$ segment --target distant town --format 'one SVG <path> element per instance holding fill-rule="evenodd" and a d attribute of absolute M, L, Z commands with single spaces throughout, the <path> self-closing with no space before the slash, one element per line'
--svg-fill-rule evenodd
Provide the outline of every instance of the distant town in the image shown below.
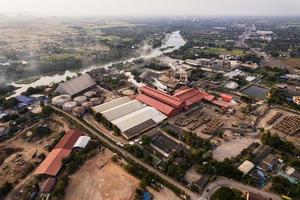
<path fill-rule="evenodd" d="M 231 200 L 300 200 L 300 43 L 299 18 L 228 18 L 138 19 L 119 19 L 103 20 L 96 18 L 78 19 L 50 18 L 46 30 L 45 19 L 30 18 L 26 22 L 0 16 L 0 199 L 78 200 L 113 199 L 127 200 L 136 199 L 148 200 L 152 199 Z"/>

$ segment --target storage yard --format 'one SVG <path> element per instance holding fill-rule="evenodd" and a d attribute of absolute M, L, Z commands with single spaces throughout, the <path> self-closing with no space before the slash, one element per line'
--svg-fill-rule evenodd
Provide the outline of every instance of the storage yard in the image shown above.
<path fill-rule="evenodd" d="M 40 163 L 44 156 L 48 154 L 48 147 L 52 145 L 55 140 L 60 137 L 60 132 L 64 130 L 64 125 L 65 123 L 62 119 L 61 122 L 55 121 L 49 118 L 46 122 L 38 123 L 30 127 L 25 129 L 16 136 L 12 138 L 3 145 L 0 145 L 1 153 L 4 157 L 0 157 L 0 182 L 1 186 L 6 180 L 11 183 L 16 184 L 17 188 L 23 188 L 27 184 L 29 180 L 33 180 L 34 176 L 33 175 L 34 168 Z M 46 123 L 51 130 L 51 134 L 41 137 L 37 135 L 33 130 L 37 127 L 39 127 L 43 124 L 45 127 Z M 19 196 L 19 190 L 14 190 L 10 193 L 14 194 L 11 196 Z M 27 182 L 21 181 L 23 179 Z"/>
<path fill-rule="evenodd" d="M 285 135 L 292 135 L 299 132 L 300 130 L 300 117 L 298 116 L 286 116 L 285 118 L 274 126 L 273 129 L 278 132 Z"/>
<path fill-rule="evenodd" d="M 134 199 L 136 189 L 139 185 L 139 180 L 129 174 L 118 164 L 111 161 L 112 154 L 109 150 L 105 150 L 105 153 L 100 153 L 95 157 L 89 160 L 74 174 L 70 178 L 70 182 L 66 192 L 65 200 L 106 200 L 108 199 L 113 200 L 130 200 Z"/>

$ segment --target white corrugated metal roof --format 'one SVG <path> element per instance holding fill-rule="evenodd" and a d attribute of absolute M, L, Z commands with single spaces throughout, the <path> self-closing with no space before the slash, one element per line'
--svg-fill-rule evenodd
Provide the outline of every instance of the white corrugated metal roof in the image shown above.
<path fill-rule="evenodd" d="M 88 136 L 80 136 L 74 145 L 74 147 L 85 148 L 86 147 L 88 143 L 91 138 Z"/>
<path fill-rule="evenodd" d="M 126 96 L 127 97 L 123 97 L 110 101 L 94 107 L 93 106 L 92 110 L 97 113 L 100 113 L 104 111 L 112 108 L 117 106 L 121 104 L 123 104 L 127 102 L 130 102 L 131 100 L 130 98 Z"/>
<path fill-rule="evenodd" d="M 88 75 L 90 74 L 87 74 L 80 76 L 70 80 L 63 83 L 60 83 L 58 87 L 56 88 L 55 92 L 57 92 L 61 94 L 67 94 L 72 96 L 78 93 L 95 85 L 96 85 L 96 82 Z"/>
<path fill-rule="evenodd" d="M 146 107 L 146 105 L 136 100 L 131 100 L 133 101 L 130 101 L 112 108 L 104 111 L 100 113 L 109 121 L 112 121 L 116 119 L 121 117 L 138 110 L 144 107 Z"/>
<path fill-rule="evenodd" d="M 156 122 L 157 123 L 159 123 L 165 120 L 166 118 L 167 120 L 167 116 L 163 114 L 161 114 L 157 115 L 157 116 L 152 118 L 152 120 Z"/>
<path fill-rule="evenodd" d="M 248 174 L 254 167 L 255 165 L 251 162 L 247 160 L 245 160 L 238 168 L 238 170 L 244 173 L 244 174 Z"/>
<path fill-rule="evenodd" d="M 124 116 L 113 121 L 111 122 L 116 126 L 123 132 L 142 123 L 146 121 L 157 117 L 163 114 L 159 112 L 159 111 L 152 107 L 148 106 L 146 107 L 145 107 L 136 111 Z M 158 119 L 155 120 L 159 121 Z"/>

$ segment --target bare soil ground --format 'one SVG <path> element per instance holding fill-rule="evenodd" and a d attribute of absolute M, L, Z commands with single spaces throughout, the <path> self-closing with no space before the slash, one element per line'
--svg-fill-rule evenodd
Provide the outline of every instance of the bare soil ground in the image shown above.
<path fill-rule="evenodd" d="M 6 152 L 6 157 L 2 159 L 3 163 L 0 166 L 0 186 L 7 181 L 14 184 L 14 188 L 10 194 L 9 194 L 7 199 L 15 199 L 15 194 L 23 188 L 28 182 L 28 180 L 32 180 L 33 178 L 32 172 L 34 171 L 34 167 L 38 165 L 40 159 L 32 156 L 36 153 L 39 154 L 44 153 L 46 156 L 48 153 L 46 146 L 47 144 L 51 144 L 58 133 L 65 129 L 61 123 L 56 123 L 53 121 L 51 121 L 50 126 L 53 130 L 50 135 L 39 138 L 35 137 L 29 141 L 26 135 L 31 128 L 39 124 L 35 124 L 25 129 L 17 135 L 0 145 L 0 152 Z M 7 153 L 7 150 L 11 151 Z"/>
<path fill-rule="evenodd" d="M 147 187 L 148 191 L 153 195 L 153 199 L 156 200 L 181 200 L 174 192 L 169 189 L 165 187 L 160 190 L 159 192 L 149 187 Z"/>
<path fill-rule="evenodd" d="M 139 184 L 139 180 L 127 173 L 125 169 L 124 169 L 116 163 L 111 161 L 112 152 L 106 149 L 105 153 L 100 153 L 95 157 L 85 163 L 75 174 L 70 177 L 70 183 L 66 191 L 65 200 L 129 200 L 134 199 L 135 195 L 135 191 Z M 108 163 L 101 168 L 100 166 L 106 163 Z"/>
<path fill-rule="evenodd" d="M 258 142 L 261 140 L 252 138 L 245 137 L 241 137 L 231 141 L 230 142 L 226 142 L 222 144 L 215 149 L 213 151 L 213 158 L 217 160 L 218 161 L 222 161 L 226 158 L 234 157 L 238 155 L 242 150 L 246 148 L 251 144 L 254 142 Z"/>
<path fill-rule="evenodd" d="M 300 69 L 300 58 L 279 58 L 281 59 L 277 59 L 279 60 L 285 64 L 290 66 L 291 67 L 296 69 Z"/>
<path fill-rule="evenodd" d="M 195 167 L 194 166 L 190 168 L 186 173 L 184 179 L 190 183 L 195 182 L 198 180 L 203 176 L 197 172 L 196 171 Z"/>

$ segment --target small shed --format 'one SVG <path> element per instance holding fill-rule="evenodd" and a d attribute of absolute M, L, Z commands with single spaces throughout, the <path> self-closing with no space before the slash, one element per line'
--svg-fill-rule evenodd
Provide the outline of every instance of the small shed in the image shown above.
<path fill-rule="evenodd" d="M 56 178 L 48 178 L 44 183 L 41 188 L 41 193 L 47 194 L 50 193 L 55 185 L 56 181 Z"/>
<path fill-rule="evenodd" d="M 91 138 L 88 136 L 80 136 L 74 145 L 74 149 L 76 147 L 81 148 L 85 148 L 90 140 Z"/>
<path fill-rule="evenodd" d="M 254 167 L 255 165 L 251 162 L 247 160 L 245 160 L 238 168 L 239 171 L 243 172 L 244 175 L 248 174 Z"/>

